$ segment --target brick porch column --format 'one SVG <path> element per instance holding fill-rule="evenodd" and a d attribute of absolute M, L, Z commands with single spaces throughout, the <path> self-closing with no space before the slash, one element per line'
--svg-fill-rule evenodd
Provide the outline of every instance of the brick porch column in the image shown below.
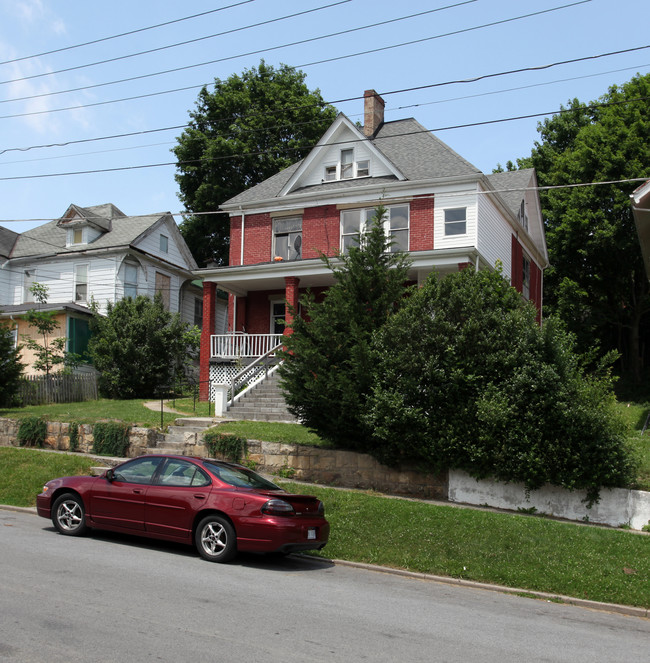
<path fill-rule="evenodd" d="M 203 281 L 203 312 L 202 327 L 200 345 L 199 397 L 201 401 L 205 401 L 209 400 L 209 390 L 210 342 L 210 337 L 215 333 L 216 319 L 216 284 L 212 282 Z"/>
<path fill-rule="evenodd" d="M 296 310 L 298 309 L 299 301 L 299 279 L 296 277 L 285 277 L 285 298 L 286 302 L 285 307 L 285 324 L 284 334 L 291 334 L 292 332 L 291 324 L 293 319 L 289 306 L 291 306 Z"/>

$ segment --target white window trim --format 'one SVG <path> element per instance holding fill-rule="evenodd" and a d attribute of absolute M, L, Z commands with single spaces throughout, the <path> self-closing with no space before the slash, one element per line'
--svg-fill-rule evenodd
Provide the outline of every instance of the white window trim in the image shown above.
<path fill-rule="evenodd" d="M 74 264 L 73 302 L 82 302 L 87 303 L 89 300 L 89 276 L 90 270 L 89 263 Z M 77 298 L 77 285 L 86 285 L 86 293 L 84 298 Z M 80 268 L 85 268 L 85 281 L 79 281 L 78 273 Z"/>
<path fill-rule="evenodd" d="M 372 207 L 363 207 L 361 208 L 354 208 L 341 210 L 340 215 L 340 248 L 341 252 L 345 252 L 344 237 L 353 237 L 359 234 L 363 237 L 367 230 L 376 208 Z M 407 247 L 405 251 L 410 251 L 410 205 L 406 202 L 397 204 L 385 206 L 387 214 L 383 221 L 384 233 L 387 237 L 391 236 L 390 219 L 390 210 L 399 207 L 405 207 L 407 211 L 407 226 L 398 230 L 407 232 Z M 359 232 L 349 233 L 343 233 L 343 217 L 345 212 L 350 212 L 357 211 L 362 215 Z"/>
<path fill-rule="evenodd" d="M 443 231 L 446 238 L 462 237 L 467 235 L 468 222 L 467 207 L 463 206 L 464 207 L 455 207 L 445 208 L 443 211 Z M 448 225 L 461 223 L 461 221 L 447 221 L 447 212 L 461 210 L 461 209 L 465 211 L 465 217 L 464 221 L 465 227 L 465 231 L 462 233 L 448 233 L 447 231 Z"/>
<path fill-rule="evenodd" d="M 357 159 L 355 148 L 341 148 L 339 155 L 339 159 L 336 164 L 330 163 L 324 165 L 323 176 L 323 181 L 336 181 L 357 179 L 366 177 L 370 177 L 370 167 L 371 161 L 369 157 L 361 159 Z M 352 174 L 343 178 L 343 152 L 352 152 L 352 160 L 344 165 L 350 165 Z M 334 168 L 333 176 L 328 177 L 328 171 L 332 171 Z M 359 174 L 359 171 L 368 171 L 363 174 Z M 365 164 L 362 169 L 361 164 Z"/>
<path fill-rule="evenodd" d="M 278 217 L 272 218 L 272 260 L 276 260 L 278 257 L 285 261 L 294 261 L 302 259 L 302 227 L 303 219 L 302 215 L 294 215 L 296 216 Z M 300 257 L 290 258 L 289 256 L 285 257 L 280 255 L 276 246 L 276 240 L 278 236 L 292 235 L 291 234 L 299 235 L 300 239 L 299 247 Z M 276 233 L 276 222 L 281 221 L 286 221 L 289 220 L 300 220 L 300 231 L 296 231 Z"/>
<path fill-rule="evenodd" d="M 127 262 L 123 262 L 123 297 L 125 298 L 133 295 L 127 295 L 127 286 L 132 287 L 130 286 L 135 286 L 135 295 L 133 298 L 137 297 L 139 284 L 138 283 L 139 278 L 138 267 L 137 263 Z M 127 280 L 127 268 L 131 267 L 135 269 L 135 281 Z"/>

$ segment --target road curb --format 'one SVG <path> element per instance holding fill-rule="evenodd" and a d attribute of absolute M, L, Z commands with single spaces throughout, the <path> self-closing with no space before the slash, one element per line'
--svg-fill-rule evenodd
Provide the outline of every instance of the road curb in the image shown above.
<path fill-rule="evenodd" d="M 556 594 L 545 593 L 526 589 L 509 587 L 450 577 L 416 572 L 365 563 L 318 557 L 306 555 L 294 554 L 293 558 L 313 562 L 320 562 L 377 572 L 444 584 L 521 596 L 521 595 L 551 602 L 558 602 L 584 608 L 646 619 L 650 619 L 650 609 L 594 601 Z M 21 507 L 9 505 L 0 505 L 0 510 L 28 513 L 37 515 L 36 507 Z"/>
<path fill-rule="evenodd" d="M 450 585 L 528 597 L 555 603 L 567 604 L 598 611 L 614 613 L 646 619 L 650 619 L 650 609 L 595 601 L 557 594 L 546 593 L 527 589 L 516 588 L 444 576 L 440 576 L 357 562 L 301 555 L 305 559 L 312 561 L 321 561 L 333 564 L 416 579 Z"/>

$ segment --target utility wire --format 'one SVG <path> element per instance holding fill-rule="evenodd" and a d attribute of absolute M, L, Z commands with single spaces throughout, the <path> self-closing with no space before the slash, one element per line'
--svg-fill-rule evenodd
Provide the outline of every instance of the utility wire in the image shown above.
<path fill-rule="evenodd" d="M 242 0 L 241 2 L 210 10 L 184 17 L 145 27 L 132 30 L 114 35 L 96 39 L 78 44 L 51 50 L 32 55 L 24 56 L 0 62 L 0 66 L 10 64 L 44 56 L 67 51 L 127 36 L 193 19 L 248 4 L 256 0 Z"/>
<path fill-rule="evenodd" d="M 166 74 L 178 72 L 209 65 L 295 46 L 313 42 L 362 30 L 373 26 L 363 26 L 296 41 L 275 46 L 224 57 L 212 60 L 169 69 L 87 86 L 78 89 L 91 89 L 116 84 L 149 78 Z M 412 41 L 408 41 L 367 51 L 363 51 L 333 58 L 335 60 L 339 60 L 424 42 L 455 34 L 459 34 L 484 28 L 532 17 L 591 2 L 593 0 L 579 0 L 572 3 L 544 10 L 467 28 L 451 33 L 433 36 Z M 298 66 L 294 68 L 306 67 L 327 62 L 323 60 Z M 0 84 L 23 81 L 28 79 L 16 79 L 11 81 L 0 81 Z"/>
<path fill-rule="evenodd" d="M 380 95 L 386 96 L 447 86 L 451 85 L 472 83 L 480 80 L 533 71 L 539 71 L 590 60 L 594 60 L 649 49 L 650 45 L 644 45 L 620 50 L 559 61 L 542 65 L 533 66 L 487 74 L 470 78 L 458 79 L 389 91 L 382 91 Z M 33 149 L 41 149 L 55 147 L 62 147 L 75 144 L 120 138 L 158 132 L 175 130 L 187 128 L 188 124 L 186 124 L 112 135 L 54 143 L 22 147 L 7 148 L 0 150 L 0 155 L 12 151 L 27 151 Z M 279 108 L 276 113 L 281 113 L 290 110 L 299 110 L 316 106 L 339 104 L 363 99 L 363 95 L 358 95 L 315 104 Z M 274 113 L 252 113 L 242 117 L 247 119 L 265 117 L 271 117 Z M 30 115 L 40 113 L 27 113 L 19 116 Z M 0 116 L 3 119 L 17 116 Z"/>
<path fill-rule="evenodd" d="M 245 157 L 269 154 L 269 150 L 262 150 L 193 160 L 168 162 L 81 171 L 4 177 L 0 177 L 0 181 L 8 181 L 38 179 L 57 177 L 137 170 L 148 168 L 164 167 L 217 162 Z M 638 98 L 612 102 L 582 105 L 577 108 L 563 108 L 556 110 L 497 119 L 448 126 L 401 133 L 385 137 L 389 139 L 426 133 L 434 133 L 451 130 L 481 126 L 485 126 L 519 120 L 578 111 L 589 111 L 599 108 L 638 102 L 647 102 L 650 97 L 638 97 Z M 378 142 L 385 138 L 378 136 L 373 138 L 350 139 L 328 143 L 329 146 L 336 145 L 346 145 L 356 142 Z M 308 151 L 316 146 L 306 146 L 293 148 L 287 147 L 283 148 L 286 153 Z"/>

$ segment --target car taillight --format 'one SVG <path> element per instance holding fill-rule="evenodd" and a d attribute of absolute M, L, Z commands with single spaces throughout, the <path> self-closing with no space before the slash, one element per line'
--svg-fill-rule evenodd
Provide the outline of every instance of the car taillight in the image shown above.
<path fill-rule="evenodd" d="M 287 502 L 279 499 L 271 499 L 264 504 L 261 509 L 262 513 L 267 515 L 288 516 L 293 516 L 295 513 L 293 506 Z"/>
<path fill-rule="evenodd" d="M 323 516 L 325 515 L 325 511 L 324 504 L 321 502 L 319 502 L 318 509 L 317 511 L 318 515 Z"/>

